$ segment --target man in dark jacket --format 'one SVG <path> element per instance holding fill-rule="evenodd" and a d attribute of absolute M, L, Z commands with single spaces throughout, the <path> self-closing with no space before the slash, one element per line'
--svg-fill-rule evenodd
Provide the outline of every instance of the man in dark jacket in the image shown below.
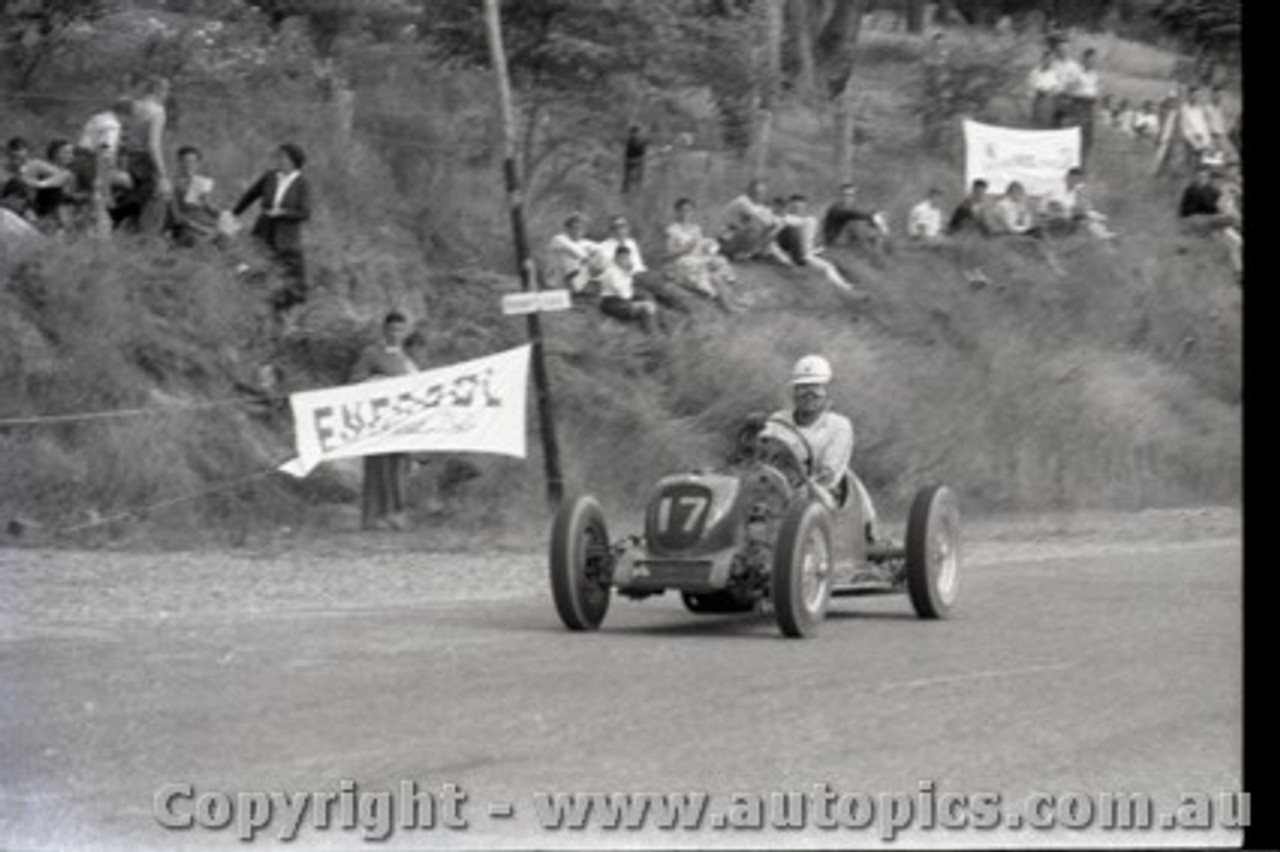
<path fill-rule="evenodd" d="M 243 195 L 233 209 L 233 214 L 239 216 L 255 202 L 260 202 L 260 214 L 251 233 L 266 246 L 282 269 L 285 285 L 272 296 L 272 305 L 279 314 L 298 304 L 305 302 L 307 288 L 302 238 L 302 224 L 309 220 L 311 208 L 311 192 L 306 178 L 301 172 L 306 160 L 303 150 L 295 144 L 285 143 L 275 151 L 276 167 L 262 175 Z"/>

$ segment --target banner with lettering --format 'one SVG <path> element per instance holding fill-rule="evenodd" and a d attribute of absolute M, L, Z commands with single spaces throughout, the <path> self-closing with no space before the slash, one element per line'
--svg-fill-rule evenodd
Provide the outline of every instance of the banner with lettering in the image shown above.
<path fill-rule="evenodd" d="M 324 460 L 403 452 L 487 452 L 523 458 L 526 452 L 525 418 L 527 381 L 530 347 L 526 346 L 454 365 L 408 375 L 292 394 L 290 400 L 295 425 L 297 457 L 281 466 L 282 471 L 301 478 Z"/>
<path fill-rule="evenodd" d="M 1016 129 L 983 124 L 972 120 L 964 120 L 966 160 L 966 189 L 977 179 L 986 179 L 992 194 L 1003 195 L 1011 181 L 1020 181 L 1029 195 L 1041 196 L 1063 188 L 1067 170 L 1080 165 L 1081 136 L 1079 127 L 1045 130 Z"/>

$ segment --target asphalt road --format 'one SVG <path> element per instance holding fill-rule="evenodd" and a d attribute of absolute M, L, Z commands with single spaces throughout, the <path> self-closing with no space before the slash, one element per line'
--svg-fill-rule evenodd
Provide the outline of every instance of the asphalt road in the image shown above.
<path fill-rule="evenodd" d="M 821 783 L 838 792 L 919 794 L 923 781 L 939 792 L 998 792 L 1010 803 L 1033 791 L 1144 791 L 1170 810 L 1181 791 L 1238 791 L 1241 783 L 1241 550 L 1237 539 L 1020 548 L 970 554 L 954 619 L 918 622 L 905 598 L 840 599 L 816 640 L 783 640 L 768 618 L 690 615 L 671 597 L 636 603 L 616 600 L 600 634 L 569 634 L 558 623 L 537 558 L 380 555 L 286 564 L 269 557 L 178 558 L 0 550 L 0 847 L 7 849 L 246 849 L 231 829 L 166 830 L 154 819 L 153 798 L 165 784 L 190 783 L 199 792 L 339 790 L 344 778 L 366 791 L 393 790 L 408 779 L 433 792 L 455 783 L 470 797 L 459 809 L 468 829 L 398 830 L 377 848 L 496 846 L 867 846 L 879 842 L 876 828 L 769 831 L 552 831 L 537 827 L 532 796 L 540 791 L 806 791 Z M 1227 842 L 1224 833 L 924 832 L 899 837 L 915 845 L 1130 844 Z M 303 828 L 293 848 L 366 847 L 360 830 Z M 272 824 L 254 845 L 273 845 L 280 825 Z M 510 804 L 513 816 L 489 816 L 493 803 Z M 470 578 L 465 594 L 449 572 Z"/>

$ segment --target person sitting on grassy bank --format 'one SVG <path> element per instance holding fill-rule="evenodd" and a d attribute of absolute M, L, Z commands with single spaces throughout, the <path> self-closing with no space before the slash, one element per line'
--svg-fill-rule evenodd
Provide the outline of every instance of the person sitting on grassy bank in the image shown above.
<path fill-rule="evenodd" d="M 59 187 L 71 176 L 69 172 L 43 160 L 33 157 L 30 145 L 25 138 L 15 137 L 7 141 L 5 170 L 0 188 L 0 205 L 31 224 L 35 224 L 38 218 L 37 203 L 38 195 L 42 190 Z"/>
<path fill-rule="evenodd" d="M 672 276 L 679 285 L 710 299 L 727 311 L 734 310 L 732 295 L 736 279 L 732 266 L 719 252 L 719 243 L 703 235 L 701 228 L 693 218 L 694 204 L 690 198 L 679 198 L 674 206 L 676 220 L 666 228 L 666 248 Z"/>
<path fill-rule="evenodd" d="M 1035 212 L 1026 194 L 1024 186 L 1019 181 L 1011 181 L 1004 195 L 993 205 L 991 218 L 992 232 L 998 235 L 1016 235 L 1036 237 L 1041 235 Z"/>
<path fill-rule="evenodd" d="M 1100 239 L 1111 239 L 1116 236 L 1106 225 L 1107 217 L 1093 208 L 1086 191 L 1085 173 L 1079 168 L 1071 168 L 1066 174 L 1061 188 L 1046 195 L 1042 201 L 1041 220 L 1046 233 L 1053 235 L 1064 235 L 1073 233 L 1082 228 L 1091 235 Z"/>
<path fill-rule="evenodd" d="M 690 307 L 674 286 L 669 286 L 663 274 L 649 269 L 643 259 L 639 245 L 632 235 L 629 222 L 625 216 L 615 215 L 610 220 L 610 232 L 598 245 L 598 255 L 606 261 L 604 271 L 616 256 L 617 250 L 623 247 L 627 248 L 630 255 L 632 268 L 631 273 L 634 284 L 653 298 L 659 305 L 674 312 L 687 315 L 691 313 Z M 603 289 L 603 276 L 600 280 Z"/>
<path fill-rule="evenodd" d="M 817 242 L 819 223 L 816 217 L 808 214 L 806 197 L 800 194 L 793 194 L 787 201 L 783 220 L 784 226 L 776 241 L 792 263 L 801 267 L 810 267 L 819 271 L 827 281 L 840 290 L 850 291 L 854 288 L 844 277 L 833 263 L 821 256 L 822 249 Z"/>
<path fill-rule="evenodd" d="M 1227 180 L 1223 171 L 1200 167 L 1190 185 L 1184 190 L 1179 207 L 1179 215 L 1188 231 L 1218 238 L 1227 246 L 1233 271 L 1238 275 L 1242 272 L 1242 258 L 1243 242 L 1238 203 L 1233 192 L 1227 190 Z"/>
<path fill-rule="evenodd" d="M 822 220 L 822 236 L 823 244 L 830 247 L 845 242 L 855 245 L 865 245 L 877 251 L 886 251 L 890 250 L 888 228 L 883 213 L 867 208 L 857 200 L 858 189 L 853 183 L 846 183 L 841 186 L 841 196 L 827 208 Z"/>
<path fill-rule="evenodd" d="M 719 238 L 721 254 L 729 260 L 761 258 L 768 256 L 778 256 L 773 241 L 783 225 L 767 203 L 767 185 L 762 179 L 755 179 L 750 182 L 745 192 L 731 201 L 723 210 L 724 223 Z"/>
<path fill-rule="evenodd" d="M 912 207 L 908 215 L 907 234 L 909 239 L 923 245 L 940 245 L 947 241 L 943 231 L 944 214 L 941 208 L 942 190 L 936 186 L 928 190 L 926 197 Z"/>
<path fill-rule="evenodd" d="M 653 302 L 636 294 L 635 284 L 636 264 L 631 248 L 622 243 L 615 248 L 612 262 L 607 265 L 600 278 L 601 294 L 600 311 L 609 317 L 625 322 L 639 324 L 646 333 L 655 332 L 658 321 L 658 306 Z"/>
<path fill-rule="evenodd" d="M 220 240 L 219 219 L 221 212 L 212 199 L 214 180 L 198 173 L 203 157 L 202 152 L 194 146 L 184 146 L 177 152 L 177 167 L 173 183 L 173 194 L 168 206 L 165 231 L 178 246 L 191 247 L 203 242 L 214 242 Z"/>
<path fill-rule="evenodd" d="M 586 220 L 581 213 L 574 212 L 565 219 L 563 231 L 553 237 L 548 248 L 553 286 L 567 289 L 576 300 L 587 296 L 592 278 L 592 265 L 596 264 L 600 249 L 596 243 L 586 237 Z"/>
<path fill-rule="evenodd" d="M 985 179 L 979 178 L 973 181 L 969 192 L 953 212 L 948 225 L 948 233 L 952 235 L 961 235 L 969 233 L 988 235 L 992 232 L 991 221 L 991 201 L 988 195 L 989 184 Z"/>

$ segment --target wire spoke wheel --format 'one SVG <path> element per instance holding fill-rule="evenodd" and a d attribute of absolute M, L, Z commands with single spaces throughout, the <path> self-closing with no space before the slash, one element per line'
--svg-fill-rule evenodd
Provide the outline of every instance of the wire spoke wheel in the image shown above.
<path fill-rule="evenodd" d="M 908 589 L 913 606 L 920 618 L 937 619 L 948 617 L 958 595 L 960 568 L 962 557 L 958 501 L 954 493 L 945 486 L 930 486 L 917 493 L 909 514 L 906 545 L 906 568 Z"/>

